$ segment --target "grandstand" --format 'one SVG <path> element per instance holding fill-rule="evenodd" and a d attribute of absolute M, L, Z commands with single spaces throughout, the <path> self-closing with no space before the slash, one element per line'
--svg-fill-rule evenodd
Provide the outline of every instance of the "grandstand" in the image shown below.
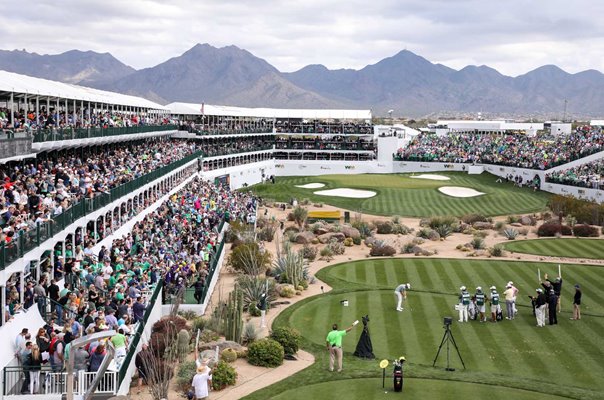
<path fill-rule="evenodd" d="M 225 224 L 233 220 L 247 221 L 255 214 L 256 200 L 233 190 L 268 180 L 272 176 L 453 171 L 488 172 L 503 177 L 517 177 L 538 189 L 602 201 L 602 160 L 604 156 L 604 136 L 598 123 L 580 127 L 568 135 L 541 132 L 544 124 L 521 124 L 491 121 L 439 121 L 422 133 L 404 126 L 374 126 L 369 110 L 295 110 L 233 107 L 204 104 L 174 103 L 164 106 L 136 97 L 64 84 L 0 71 L 0 175 L 3 180 L 0 243 L 0 334 L 13 339 L 25 328 L 34 333 L 54 317 L 58 328 L 73 316 L 83 317 L 84 308 L 70 306 L 92 296 L 110 308 L 124 309 L 121 300 L 146 298 L 144 313 L 133 315 L 137 321 L 128 328 L 134 334 L 124 359 L 108 371 L 104 388 L 108 394 L 127 393 L 134 369 L 133 360 L 152 324 L 160 318 L 175 291 L 198 278 L 203 281 L 202 302 L 186 306 L 203 313 L 224 259 L 222 241 Z M 12 352 L 2 352 L 3 394 L 19 395 L 22 370 Z M 172 231 L 162 231 L 170 240 L 157 244 L 147 232 L 173 224 L 179 233 L 197 238 L 194 245 L 182 243 Z M 48 384 L 36 392 L 48 399 L 60 398 L 65 390 L 64 384 Z M 67 289 L 75 295 L 46 295 L 45 288 L 55 284 L 61 292 Z M 194 228 L 179 223 L 191 213 L 199 217 Z M 62 382 L 64 372 L 48 372 L 51 382 Z M 182 257 L 167 255 L 170 245 L 180 246 Z"/>

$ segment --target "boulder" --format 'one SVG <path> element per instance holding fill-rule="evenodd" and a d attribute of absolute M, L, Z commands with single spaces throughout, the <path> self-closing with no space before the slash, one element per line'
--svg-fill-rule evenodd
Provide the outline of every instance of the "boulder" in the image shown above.
<path fill-rule="evenodd" d="M 529 226 L 534 225 L 534 221 L 532 217 L 528 216 L 522 216 L 520 222 L 521 224 L 525 226 Z"/>
<path fill-rule="evenodd" d="M 299 244 L 310 244 L 315 237 L 315 236 L 312 232 L 308 231 L 306 231 L 296 234 L 295 238 L 295 242 Z"/>
<path fill-rule="evenodd" d="M 418 255 L 416 254 L 421 254 L 423 250 L 420 246 L 416 245 L 412 247 L 411 251 L 412 253 Z"/>
<path fill-rule="evenodd" d="M 345 226 L 343 227 L 342 228 L 342 232 L 345 236 L 347 238 L 354 238 L 352 239 L 359 238 L 361 237 L 359 230 L 353 227 Z"/>
<path fill-rule="evenodd" d="M 431 230 L 428 236 L 429 240 L 434 241 L 439 241 L 441 238 L 440 234 L 434 230 Z"/>
<path fill-rule="evenodd" d="M 510 226 L 515 227 L 520 227 L 524 226 L 520 223 L 516 222 L 515 223 L 511 223 Z"/>
<path fill-rule="evenodd" d="M 318 235 L 323 235 L 330 232 L 328 227 L 324 225 L 322 225 L 314 229 L 314 232 Z"/>
<path fill-rule="evenodd" d="M 335 239 L 339 242 L 343 242 L 345 240 L 346 236 L 341 232 L 331 232 L 318 236 L 318 238 L 320 243 L 325 244 L 329 242 L 333 239 Z"/>
<path fill-rule="evenodd" d="M 493 229 L 493 225 L 491 223 L 487 222 L 482 222 L 478 221 L 480 222 L 476 222 L 472 225 L 474 229 L 481 230 Z"/>

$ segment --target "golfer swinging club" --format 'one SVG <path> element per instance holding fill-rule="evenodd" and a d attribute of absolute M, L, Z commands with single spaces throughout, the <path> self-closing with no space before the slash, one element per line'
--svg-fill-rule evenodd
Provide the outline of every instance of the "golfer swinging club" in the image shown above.
<path fill-rule="evenodd" d="M 395 290 L 395 294 L 397 297 L 397 306 L 396 310 L 400 312 L 404 311 L 403 310 L 402 304 L 404 298 L 406 301 L 407 295 L 407 290 L 411 288 L 410 283 L 405 283 L 407 284 L 401 284 L 397 286 Z"/>

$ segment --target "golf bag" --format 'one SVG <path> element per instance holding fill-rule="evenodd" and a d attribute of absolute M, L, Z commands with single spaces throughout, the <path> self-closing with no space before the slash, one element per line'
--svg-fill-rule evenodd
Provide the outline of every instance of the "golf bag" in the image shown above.
<path fill-rule="evenodd" d="M 393 382 L 394 390 L 394 392 L 402 392 L 403 388 L 403 364 L 404 360 L 394 360 Z"/>
<path fill-rule="evenodd" d="M 468 314 L 469 320 L 476 320 L 478 316 L 478 308 L 475 301 L 475 297 L 473 297 L 468 307 Z"/>
<path fill-rule="evenodd" d="M 503 320 L 503 316 L 502 309 L 500 305 L 497 306 L 496 319 L 497 321 L 501 321 Z"/>

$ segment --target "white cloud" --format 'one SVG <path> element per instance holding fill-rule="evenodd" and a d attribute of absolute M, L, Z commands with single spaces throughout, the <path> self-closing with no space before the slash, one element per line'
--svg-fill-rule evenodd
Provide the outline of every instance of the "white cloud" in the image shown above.
<path fill-rule="evenodd" d="M 279 0 L 127 0 L 64 0 L 59 2 L 44 0 L 31 0 L 27 5 L 17 2 L 4 3 L 0 21 L 0 36 L 5 49 L 21 49 L 52 54 L 74 49 L 109 52 L 125 63 L 137 68 L 150 67 L 182 53 L 197 43 L 207 43 L 219 47 L 233 44 L 265 59 L 282 71 L 292 71 L 309 64 L 322 64 L 330 68 L 361 68 L 393 55 L 406 48 L 426 58 L 458 69 L 468 64 L 486 64 L 508 75 L 519 75 L 543 64 L 555 64 L 572 73 L 591 68 L 604 70 L 604 60 L 600 55 L 604 47 L 604 29 L 595 16 L 604 13 L 604 3 L 585 0 L 566 1 L 550 0 L 546 3 L 527 0 L 490 1 L 480 0 L 347 0 L 306 0 L 302 2 Z"/>

